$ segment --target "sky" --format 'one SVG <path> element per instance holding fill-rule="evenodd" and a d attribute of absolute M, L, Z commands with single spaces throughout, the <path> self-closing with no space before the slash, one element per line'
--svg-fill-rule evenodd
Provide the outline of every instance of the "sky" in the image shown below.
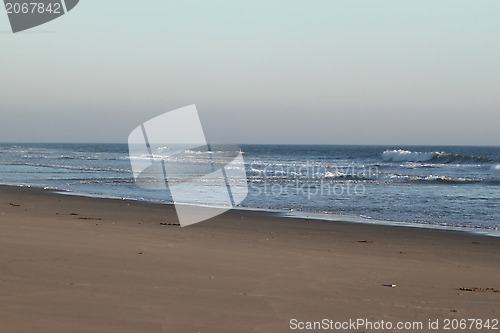
<path fill-rule="evenodd" d="M 0 7 L 0 142 L 109 142 L 126 143 L 129 133 L 140 124 L 158 115 L 187 105 L 196 104 L 208 140 L 212 142 L 298 144 L 475 145 L 500 145 L 500 19 L 500 2 L 496 0 L 422 0 L 416 1 L 394 0 L 260 0 L 244 1 L 226 0 L 200 1 L 138 0 L 81 0 L 78 6 L 60 18 L 25 32 L 12 34 L 5 9 Z"/>

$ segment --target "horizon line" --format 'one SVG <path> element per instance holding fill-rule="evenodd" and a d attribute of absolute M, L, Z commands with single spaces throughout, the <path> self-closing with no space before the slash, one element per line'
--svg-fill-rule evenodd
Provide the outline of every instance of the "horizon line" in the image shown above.
<path fill-rule="evenodd" d="M 369 143 L 365 144 L 361 143 L 294 143 L 236 143 L 236 145 L 263 145 L 300 146 L 401 146 L 405 147 L 418 146 L 427 146 L 431 147 L 436 146 L 458 147 L 462 146 L 471 147 L 500 147 L 500 145 L 484 144 L 405 144 L 373 143 Z M 97 144 L 122 144 L 127 145 L 127 142 L 43 142 L 21 141 L 0 141 L 0 145 L 3 144 Z M 222 142 L 212 142 L 215 143 L 222 144 Z"/>

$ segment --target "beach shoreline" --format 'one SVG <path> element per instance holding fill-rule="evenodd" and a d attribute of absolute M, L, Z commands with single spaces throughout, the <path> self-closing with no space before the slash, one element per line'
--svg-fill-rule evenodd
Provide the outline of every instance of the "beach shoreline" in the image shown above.
<path fill-rule="evenodd" d="M 243 145 L 248 194 L 242 202 L 237 203 L 237 209 L 279 212 L 287 216 L 369 223 L 442 229 L 451 229 L 500 235 L 499 225 L 500 217 L 498 168 L 500 150 L 493 147 L 439 146 L 365 145 Z M 170 191 L 152 190 L 150 180 L 141 185 L 136 183 L 131 162 L 135 160 L 126 144 L 40 144 L 1 144 L 1 167 L 0 176 L 3 184 L 59 189 L 67 194 L 148 201 L 164 204 L 174 201 Z M 197 198 L 181 199 L 188 204 L 216 205 L 206 193 Z M 198 154 L 187 159 L 193 163 L 200 162 Z M 201 187 L 197 189 L 202 192 L 203 182 L 195 180 Z M 244 175 L 242 166 L 238 170 Z"/>
<path fill-rule="evenodd" d="M 201 223 L 183 228 L 178 227 L 173 206 L 136 201 L 70 196 L 35 188 L 0 186 L 0 219 L 3 231 L 0 235 L 0 278 L 2 282 L 0 319 L 5 330 L 11 332 L 90 332 L 291 332 L 290 319 L 306 322 L 329 318 L 341 321 L 364 318 L 377 322 L 420 321 L 471 318 L 491 319 L 500 318 L 500 268 L 500 239 L 483 235 L 444 230 L 285 218 L 262 212 L 235 210 Z"/>
<path fill-rule="evenodd" d="M 303 211 L 266 209 L 253 207 L 245 207 L 239 206 L 231 208 L 231 211 L 240 211 L 244 213 L 257 214 L 262 214 L 269 217 L 278 218 L 294 219 L 302 222 L 311 221 L 318 221 L 328 223 L 352 223 L 370 225 L 396 227 L 424 229 L 463 233 L 482 236 L 495 237 L 500 237 L 500 228 L 492 229 L 465 227 L 459 227 L 448 225 L 443 225 L 415 222 L 405 222 L 389 220 L 384 220 L 351 215 L 318 213 Z M 144 203 L 150 205 L 168 206 L 174 208 L 174 204 L 170 202 L 160 202 L 149 200 L 144 200 L 125 197 L 115 197 L 103 195 L 86 193 L 39 186 L 33 186 L 26 184 L 21 185 L 13 184 L 0 184 L 0 187 L 16 187 L 33 189 L 32 191 L 44 191 L 37 193 L 46 194 L 61 195 L 77 197 L 119 201 Z"/>

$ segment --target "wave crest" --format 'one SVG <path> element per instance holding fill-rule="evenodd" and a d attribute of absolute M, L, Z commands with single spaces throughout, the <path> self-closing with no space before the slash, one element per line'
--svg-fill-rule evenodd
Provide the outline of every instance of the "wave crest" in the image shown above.
<path fill-rule="evenodd" d="M 442 152 L 416 152 L 407 150 L 403 150 L 387 150 L 382 153 L 382 159 L 387 162 L 424 162 L 447 163 L 456 162 L 454 163 L 467 162 L 490 162 L 492 161 L 486 158 L 473 156 L 456 154 L 452 153 Z"/>

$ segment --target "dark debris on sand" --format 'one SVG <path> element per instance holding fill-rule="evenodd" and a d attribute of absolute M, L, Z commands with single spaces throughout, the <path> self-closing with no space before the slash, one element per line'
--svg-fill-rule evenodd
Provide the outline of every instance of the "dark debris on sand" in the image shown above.
<path fill-rule="evenodd" d="M 462 291 L 477 292 L 490 292 L 499 293 L 500 291 L 500 290 L 493 288 L 489 288 L 471 287 L 462 287 L 458 289 Z"/>
<path fill-rule="evenodd" d="M 180 226 L 180 224 L 178 223 L 174 223 L 160 222 L 160 225 L 165 226 Z"/>

